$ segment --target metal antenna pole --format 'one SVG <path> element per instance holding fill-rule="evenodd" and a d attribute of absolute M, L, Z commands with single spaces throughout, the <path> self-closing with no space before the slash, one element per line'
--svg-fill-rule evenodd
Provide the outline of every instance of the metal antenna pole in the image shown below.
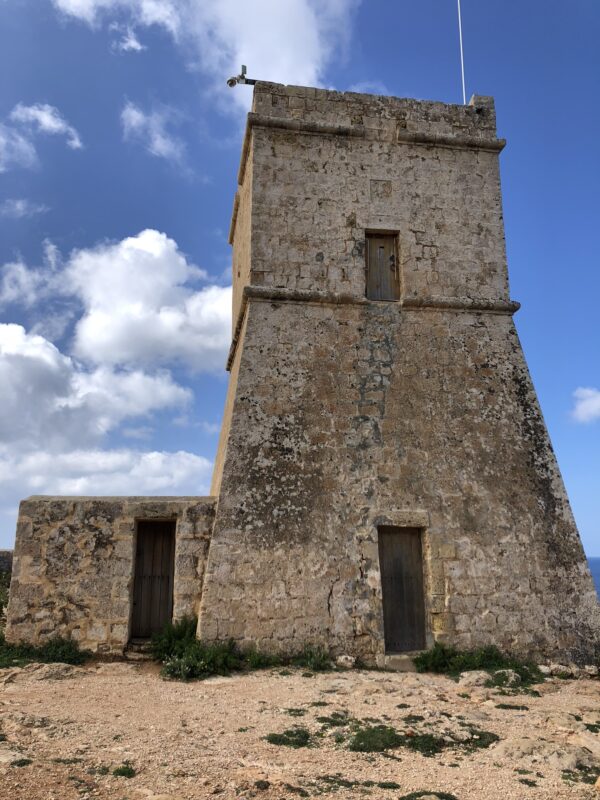
<path fill-rule="evenodd" d="M 461 8 L 461 0 L 458 0 L 458 14 L 459 34 L 460 48 L 461 68 L 462 86 L 463 100 L 463 104 L 466 105 L 466 96 L 465 77 L 464 64 L 463 41 L 462 29 Z"/>

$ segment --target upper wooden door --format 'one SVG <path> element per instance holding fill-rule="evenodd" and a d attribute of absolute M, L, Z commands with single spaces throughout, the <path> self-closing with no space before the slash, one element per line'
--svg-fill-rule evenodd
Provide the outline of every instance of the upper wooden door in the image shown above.
<path fill-rule="evenodd" d="M 367 234 L 366 241 L 367 298 L 374 300 L 400 300 L 400 280 L 398 262 L 396 251 L 396 236 L 392 235 Z"/>
<path fill-rule="evenodd" d="M 142 520 L 137 523 L 137 534 L 131 638 L 149 638 L 164 627 L 172 619 L 175 539 L 175 520 Z"/>
<path fill-rule="evenodd" d="M 420 529 L 383 526 L 378 529 L 379 554 L 382 590 L 385 642 L 386 653 L 394 653 L 425 649 L 425 616 L 421 535 Z"/>

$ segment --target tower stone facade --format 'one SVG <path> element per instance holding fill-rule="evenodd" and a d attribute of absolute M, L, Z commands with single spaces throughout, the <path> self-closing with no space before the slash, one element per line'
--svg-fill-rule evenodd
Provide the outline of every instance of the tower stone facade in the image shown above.
<path fill-rule="evenodd" d="M 438 639 L 464 648 L 489 643 L 526 655 L 562 652 L 581 658 L 592 655 L 598 632 L 598 604 L 587 564 L 512 318 L 519 305 L 509 298 L 498 157 L 505 143 L 497 138 L 493 98 L 475 97 L 465 106 L 257 83 L 245 137 L 230 233 L 233 250 L 233 340 L 229 360 L 231 378 L 211 494 L 219 497 L 201 598 L 198 636 L 206 640 L 229 638 L 267 650 L 289 652 L 315 641 L 372 662 L 383 658 L 395 597 L 422 593 L 423 618 L 407 622 L 424 628 L 415 641 L 428 646 Z M 372 237 L 393 242 L 392 268 L 397 279 L 399 299 L 368 299 L 368 248 Z M 418 544 L 416 575 L 401 574 L 385 600 L 382 537 L 395 531 Z M 392 557 L 388 572 L 403 566 Z"/>
<path fill-rule="evenodd" d="M 233 639 L 241 646 L 288 654 L 314 644 L 381 665 L 389 653 L 418 651 L 440 640 L 465 649 L 491 643 L 519 655 L 588 661 L 599 654 L 600 622 L 596 593 L 512 318 L 518 306 L 509 296 L 498 157 L 505 143 L 497 138 L 493 99 L 475 96 L 467 107 L 257 82 L 244 141 L 230 233 L 233 250 L 233 333 L 228 365 L 231 376 L 210 498 L 30 498 L 21 503 L 6 632 L 8 640 L 38 643 L 59 634 L 99 652 L 121 652 L 169 619 L 198 613 L 198 635 L 205 640 Z"/>

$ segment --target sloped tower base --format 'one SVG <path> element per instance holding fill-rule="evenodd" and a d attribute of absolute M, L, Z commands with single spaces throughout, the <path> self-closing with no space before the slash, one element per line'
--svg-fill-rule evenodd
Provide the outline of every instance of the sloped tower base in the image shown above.
<path fill-rule="evenodd" d="M 202 638 L 232 639 L 270 651 L 293 653 L 308 643 L 319 643 L 372 662 L 385 651 L 377 529 L 384 525 L 413 526 L 422 529 L 428 644 L 438 639 L 466 648 L 492 643 L 525 656 L 567 656 L 588 662 L 593 658 L 598 629 L 596 594 L 510 315 L 505 313 L 400 308 L 391 304 L 337 305 L 293 301 L 273 302 L 252 300 L 239 357 L 240 371 L 219 502 L 204 584 L 199 632 Z"/>

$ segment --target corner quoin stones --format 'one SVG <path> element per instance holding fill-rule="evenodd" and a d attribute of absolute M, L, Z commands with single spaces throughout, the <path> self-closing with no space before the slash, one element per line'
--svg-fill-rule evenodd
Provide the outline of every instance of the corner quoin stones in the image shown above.
<path fill-rule="evenodd" d="M 7 631 L 10 640 L 40 641 L 56 632 L 74 636 L 91 649 L 122 651 L 129 634 L 135 519 L 172 514 L 177 518 L 176 553 L 189 533 L 195 561 L 182 578 L 179 601 L 176 570 L 174 616 L 199 609 L 199 636 L 205 640 L 231 639 L 272 652 L 290 652 L 314 643 L 379 664 L 385 655 L 377 528 L 384 526 L 412 527 L 421 530 L 428 644 L 438 639 L 464 648 L 491 643 L 528 656 L 594 657 L 600 625 L 596 594 L 512 319 L 517 306 L 509 297 L 498 161 L 503 142 L 497 139 L 493 99 L 475 96 L 468 107 L 258 82 L 245 136 L 230 234 L 233 251 L 233 338 L 228 365 L 231 375 L 210 498 L 32 498 L 21 505 Z M 400 302 L 366 300 L 365 241 L 368 232 L 395 234 L 401 278 Z M 57 548 L 65 552 L 61 582 L 48 580 Z M 102 532 L 102 557 L 97 557 L 98 527 Z"/>

